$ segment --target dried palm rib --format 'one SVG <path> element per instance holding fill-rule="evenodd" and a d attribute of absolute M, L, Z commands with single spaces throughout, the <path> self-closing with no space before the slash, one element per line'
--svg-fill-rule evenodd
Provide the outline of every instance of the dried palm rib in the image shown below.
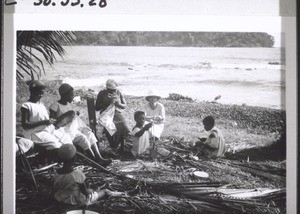
<path fill-rule="evenodd" d="M 286 182 L 286 178 L 282 176 L 270 174 L 271 173 L 264 172 L 260 170 L 253 169 L 248 167 L 242 166 L 238 164 L 230 163 L 228 163 L 228 165 L 237 166 L 242 170 L 246 172 L 248 172 L 254 175 L 266 178 L 270 180 L 278 181 L 284 183 Z"/>

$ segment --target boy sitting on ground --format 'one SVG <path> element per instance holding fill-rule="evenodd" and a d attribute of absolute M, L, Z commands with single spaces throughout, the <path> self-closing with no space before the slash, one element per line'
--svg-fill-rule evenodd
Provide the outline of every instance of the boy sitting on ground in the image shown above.
<path fill-rule="evenodd" d="M 145 112 L 141 111 L 136 111 L 134 114 L 134 119 L 136 122 L 136 124 L 132 131 L 133 138 L 132 139 L 132 144 L 133 146 L 131 151 L 134 156 L 136 157 L 149 151 L 150 146 L 149 137 L 149 129 L 151 128 L 152 124 L 153 123 L 147 123 L 145 126 Z"/>
<path fill-rule="evenodd" d="M 215 121 L 213 117 L 212 116 L 208 116 L 203 119 L 204 130 L 205 129 L 208 133 L 208 137 L 206 138 L 200 138 L 200 141 L 196 142 L 196 145 L 199 149 L 202 155 L 215 158 L 224 156 L 225 150 L 225 141 L 221 131 L 217 128 L 215 126 Z"/>

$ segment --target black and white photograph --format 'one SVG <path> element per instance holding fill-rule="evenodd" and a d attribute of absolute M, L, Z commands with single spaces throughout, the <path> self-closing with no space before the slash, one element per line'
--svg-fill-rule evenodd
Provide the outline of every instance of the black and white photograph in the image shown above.
<path fill-rule="evenodd" d="M 285 48 L 281 42 L 282 34 L 273 35 L 263 32 L 129 32 L 77 31 L 17 31 L 17 73 L 16 128 L 17 132 L 16 187 L 16 206 L 18 213 L 46 211 L 50 213 L 73 213 L 77 210 L 93 211 L 99 213 L 159 213 L 195 211 L 219 213 L 224 211 L 228 212 L 285 213 L 286 161 L 285 74 Z"/>
<path fill-rule="evenodd" d="M 285 213 L 293 213 L 294 175 L 295 148 L 294 103 L 295 70 L 291 46 L 294 36 L 288 25 L 293 24 L 293 20 L 275 17 L 251 17 L 207 16 L 161 15 L 143 16 L 75 14 L 53 16 L 48 14 L 39 16 L 19 14 L 14 17 L 14 28 L 9 30 L 14 35 L 4 42 L 10 59 L 5 61 L 5 69 L 11 72 L 4 76 L 4 96 L 6 100 L 4 122 L 12 114 L 13 121 L 4 125 L 5 140 L 12 142 L 10 146 L 4 145 L 4 185 L 9 183 L 4 191 L 13 202 L 5 208 L 18 214 L 37 213 L 60 213 L 64 214 L 95 213 Z M 53 1 L 39 1 L 45 10 L 48 2 L 52 9 L 56 6 Z M 277 8 L 268 1 L 264 6 L 269 5 L 271 9 Z M 11 99 L 12 107 L 6 107 Z M 82 3 L 82 8 L 89 7 Z"/>

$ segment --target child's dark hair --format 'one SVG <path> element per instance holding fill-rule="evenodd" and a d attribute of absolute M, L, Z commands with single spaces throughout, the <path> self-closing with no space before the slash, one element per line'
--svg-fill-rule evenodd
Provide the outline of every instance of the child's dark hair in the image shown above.
<path fill-rule="evenodd" d="M 141 115 L 145 115 L 145 112 L 140 110 L 139 110 L 135 112 L 134 115 L 134 119 L 137 120 L 137 118 Z"/>
<path fill-rule="evenodd" d="M 74 89 L 72 86 L 67 83 L 62 83 L 64 84 L 61 84 L 58 90 L 59 90 L 59 94 L 62 96 L 70 92 L 71 91 L 75 90 Z"/>
<path fill-rule="evenodd" d="M 37 80 L 30 80 L 26 81 L 27 86 L 28 85 L 30 93 L 37 93 L 43 91 L 46 87 L 41 81 Z"/>
<path fill-rule="evenodd" d="M 213 116 L 206 116 L 203 120 L 203 124 L 209 125 L 213 127 L 215 125 L 215 121 Z"/>
<path fill-rule="evenodd" d="M 76 151 L 77 151 L 75 146 L 72 144 L 65 144 L 63 145 L 59 148 L 57 152 L 58 156 L 58 157 L 61 161 L 65 163 L 69 163 L 69 164 L 74 162 L 75 161 Z"/>

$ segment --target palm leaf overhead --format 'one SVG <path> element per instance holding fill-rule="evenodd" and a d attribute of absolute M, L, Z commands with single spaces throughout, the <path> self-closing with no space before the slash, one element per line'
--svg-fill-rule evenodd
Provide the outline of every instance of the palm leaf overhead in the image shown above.
<path fill-rule="evenodd" d="M 52 67 L 57 55 L 61 57 L 66 54 L 65 50 L 63 49 L 62 45 L 68 45 L 72 43 L 76 38 L 73 32 L 67 31 L 17 31 L 17 77 L 18 81 L 24 78 L 24 75 L 29 75 L 32 79 L 39 78 L 45 71 L 43 62 L 42 57 Z"/>

